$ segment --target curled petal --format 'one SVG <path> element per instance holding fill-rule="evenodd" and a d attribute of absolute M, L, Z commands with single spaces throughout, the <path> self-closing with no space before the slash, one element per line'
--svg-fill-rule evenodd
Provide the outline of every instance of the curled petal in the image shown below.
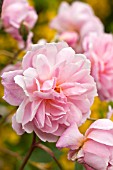
<path fill-rule="evenodd" d="M 56 145 L 56 147 L 61 148 L 65 148 L 63 147 L 70 148 L 72 150 L 78 149 L 82 144 L 82 143 L 84 139 L 83 135 L 80 133 L 76 124 L 72 124 L 69 128 L 67 128 L 58 141 Z"/>
<path fill-rule="evenodd" d="M 21 87 L 20 88 L 17 84 L 16 85 L 14 80 L 15 76 L 20 75 L 22 74 L 22 70 L 18 70 L 16 71 L 12 71 L 3 73 L 2 78 L 2 84 L 4 85 L 5 89 L 5 93 L 4 98 L 9 104 L 17 106 L 20 104 L 21 104 L 22 100 L 23 100 L 25 95 Z"/>
<path fill-rule="evenodd" d="M 22 129 L 22 124 L 18 123 L 16 120 L 16 116 L 15 114 L 12 118 L 12 127 L 16 132 L 18 135 L 21 135 L 25 132 L 23 128 Z"/>

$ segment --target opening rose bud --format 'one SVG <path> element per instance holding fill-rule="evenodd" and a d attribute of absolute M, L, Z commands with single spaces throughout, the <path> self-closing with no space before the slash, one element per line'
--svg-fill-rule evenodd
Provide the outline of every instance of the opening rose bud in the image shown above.
<path fill-rule="evenodd" d="M 107 119 L 99 119 L 93 123 L 92 124 L 87 130 L 84 136 L 80 133 L 76 124 L 71 125 L 69 128 L 67 128 L 58 141 L 56 145 L 59 148 L 69 148 L 70 150 L 68 154 L 68 159 L 73 161 L 77 161 L 85 166 L 86 170 L 112 170 L 113 168 L 113 123 L 111 120 Z"/>
<path fill-rule="evenodd" d="M 19 29 L 19 32 L 25 42 L 27 41 L 29 32 L 30 31 L 27 24 L 28 23 L 22 22 Z"/>

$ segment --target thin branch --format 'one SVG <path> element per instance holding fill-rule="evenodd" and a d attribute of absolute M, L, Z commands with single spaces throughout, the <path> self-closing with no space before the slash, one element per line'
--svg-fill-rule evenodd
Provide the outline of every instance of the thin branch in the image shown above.
<path fill-rule="evenodd" d="M 34 146 L 43 150 L 47 152 L 54 160 L 58 166 L 60 170 L 64 170 L 63 169 L 59 162 L 56 158 L 52 150 L 46 146 L 40 143 L 36 143 Z"/>
<path fill-rule="evenodd" d="M 23 48 L 18 50 L 13 56 L 14 57 L 11 57 L 8 64 L 12 64 L 15 60 L 17 60 L 18 57 L 20 53 L 26 49 L 27 45 L 26 41 L 25 43 L 24 41 L 24 47 Z"/>
<path fill-rule="evenodd" d="M 12 58 L 13 58 L 14 54 L 8 51 L 4 50 L 0 50 L 0 55 L 4 55 L 9 57 Z"/>
<path fill-rule="evenodd" d="M 23 158 L 23 157 L 19 155 L 19 153 L 12 151 L 7 148 L 2 148 L 4 147 L 1 148 L 0 146 L 0 152 L 10 155 L 12 157 L 16 158 L 17 160 L 21 160 L 22 162 Z M 41 167 L 42 163 L 38 163 L 38 165 L 37 167 L 39 168 L 37 169 L 44 170 L 46 169 Z M 36 162 L 31 162 L 33 161 L 28 160 L 28 163 L 33 166 L 36 167 L 34 163 L 36 163 L 37 164 Z"/>
<path fill-rule="evenodd" d="M 25 48 L 18 50 L 13 56 L 12 58 L 11 56 L 8 64 L 12 64 L 16 59 L 17 61 L 17 59 L 19 55 Z"/>
<path fill-rule="evenodd" d="M 32 153 L 35 148 L 34 145 L 36 141 L 36 135 L 37 134 L 33 133 L 33 137 L 31 146 L 23 161 L 21 166 L 19 170 L 23 170 L 30 157 Z"/>
<path fill-rule="evenodd" d="M 59 162 L 56 158 L 52 150 L 46 146 L 40 143 L 42 141 L 40 141 L 36 143 L 36 135 L 37 134 L 33 133 L 33 137 L 31 146 L 28 152 L 23 160 L 22 164 L 19 170 L 24 170 L 24 168 L 26 165 L 28 161 L 31 165 L 32 164 L 30 160 L 29 159 L 31 155 L 34 150 L 34 149 L 39 148 L 47 152 L 54 160 L 58 166 L 60 170 L 64 170 L 63 169 Z M 19 154 L 6 149 L 1 149 L 0 147 L 0 150 L 6 153 L 7 153 L 12 156 L 16 157 L 18 159 L 22 159 L 22 157 L 18 155 Z"/>
<path fill-rule="evenodd" d="M 21 160 L 22 158 L 19 154 L 10 150 L 6 148 L 1 148 L 0 146 L 0 151 L 5 153 L 18 159 Z"/>
<path fill-rule="evenodd" d="M 86 120 L 95 121 L 99 119 L 96 118 L 89 118 Z"/>

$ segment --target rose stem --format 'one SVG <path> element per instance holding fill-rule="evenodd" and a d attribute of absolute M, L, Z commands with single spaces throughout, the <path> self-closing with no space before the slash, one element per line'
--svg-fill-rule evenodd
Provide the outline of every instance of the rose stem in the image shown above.
<path fill-rule="evenodd" d="M 26 164 L 30 157 L 32 153 L 35 148 L 34 145 L 36 141 L 36 135 L 37 134 L 33 133 L 33 138 L 31 146 L 29 150 L 24 159 L 20 168 L 20 170 L 23 170 Z"/>
<path fill-rule="evenodd" d="M 41 149 L 47 152 L 54 160 L 58 166 L 60 170 L 64 170 L 63 169 L 59 162 L 56 158 L 52 150 L 46 146 L 40 143 L 36 143 L 35 146 L 36 147 Z"/>

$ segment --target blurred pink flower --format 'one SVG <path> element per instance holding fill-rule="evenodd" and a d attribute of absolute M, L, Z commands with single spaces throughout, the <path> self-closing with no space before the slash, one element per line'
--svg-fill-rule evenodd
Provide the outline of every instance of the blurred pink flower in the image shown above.
<path fill-rule="evenodd" d="M 33 28 L 36 22 L 38 17 L 33 7 L 28 4 L 27 0 L 4 0 L 2 8 L 2 12 L 1 16 L 3 23 L 3 25 L 5 29 L 5 31 L 12 35 L 12 37 L 16 39 L 19 43 L 19 47 L 22 48 L 24 47 L 24 42 L 22 37 L 19 32 L 19 29 L 22 23 L 25 24 L 28 29 L 29 30 Z M 32 32 L 29 31 L 27 43 L 27 45 L 29 45 L 28 43 L 31 43 L 32 36 L 33 36 Z"/>
<path fill-rule="evenodd" d="M 10 64 L 6 66 L 6 67 L 1 70 L 3 71 L 0 71 L 0 75 L 1 75 L 5 72 L 7 72 L 17 70 L 21 70 L 22 69 L 21 66 L 21 62 L 17 62 L 16 64 Z"/>
<path fill-rule="evenodd" d="M 64 32 L 62 33 L 58 36 L 59 41 L 60 40 L 62 40 L 68 43 L 68 45 L 74 49 L 76 44 L 78 43 L 79 36 L 78 35 L 76 32 Z"/>
<path fill-rule="evenodd" d="M 93 11 L 91 7 L 87 4 L 82 2 L 75 2 L 70 5 L 66 2 L 62 2 L 59 9 L 58 14 L 52 21 L 50 24 L 50 26 L 58 31 L 59 35 L 61 35 L 61 33 L 68 32 L 76 32 L 74 33 L 78 34 L 78 40 L 76 44 L 75 42 L 75 47 L 71 47 L 75 49 L 76 52 L 82 52 L 82 42 L 84 37 L 91 32 L 101 33 L 104 30 L 103 25 L 99 19 L 95 16 Z M 71 34 L 70 37 L 71 39 Z M 66 40 L 65 38 L 64 40 Z M 68 44 L 68 41 L 67 42 Z"/>
<path fill-rule="evenodd" d="M 94 34 L 90 34 L 90 35 L 86 37 L 83 43 L 84 48 L 85 52 L 86 55 L 91 62 L 91 74 L 94 78 L 97 84 L 98 93 L 101 100 L 106 100 L 108 101 L 113 100 L 113 61 L 112 63 L 113 57 L 113 38 L 112 34 L 102 34 L 99 36 L 98 34 L 98 36 Z"/>
<path fill-rule="evenodd" d="M 80 133 L 76 124 L 71 125 L 69 128 L 67 128 L 58 141 L 56 145 L 59 148 L 63 148 L 65 147 L 70 149 L 69 153 L 68 154 L 68 159 L 73 161 L 77 161 L 85 166 L 86 170 L 112 170 L 113 168 L 113 123 L 111 120 L 107 119 L 99 119 L 93 123 L 92 124 L 87 130 L 84 137 L 81 133 Z"/>
<path fill-rule="evenodd" d="M 68 47 L 66 43 L 60 42 L 62 43 L 53 43 L 42 45 L 37 44 L 32 46 L 32 47 L 23 58 L 22 66 L 22 70 L 13 71 L 7 72 L 2 75 L 2 82 L 5 88 L 5 92 L 4 99 L 9 103 L 13 105 L 20 105 L 16 113 L 13 118 L 13 127 L 18 134 L 21 134 L 25 132 L 30 133 L 33 131 L 44 141 L 57 141 L 57 136 L 61 136 L 64 130 L 74 122 L 76 122 L 78 126 L 85 121 L 90 114 L 90 107 L 93 103 L 94 97 L 96 94 L 96 86 L 93 78 L 90 74 L 90 62 L 85 56 L 81 54 L 77 55 L 72 48 Z"/>

